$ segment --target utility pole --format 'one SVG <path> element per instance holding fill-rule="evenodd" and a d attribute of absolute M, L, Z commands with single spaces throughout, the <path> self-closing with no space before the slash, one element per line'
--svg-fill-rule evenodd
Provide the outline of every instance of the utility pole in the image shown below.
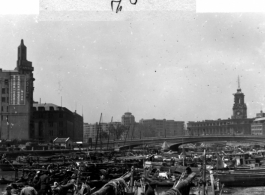
<path fill-rule="evenodd" d="M 99 125 L 98 127 L 96 125 L 97 131 L 96 140 L 95 147 L 95 151 L 96 149 L 99 136 L 99 127 L 98 129 Z M 102 116 L 102 112 L 100 116 L 99 124 L 100 126 Z"/>

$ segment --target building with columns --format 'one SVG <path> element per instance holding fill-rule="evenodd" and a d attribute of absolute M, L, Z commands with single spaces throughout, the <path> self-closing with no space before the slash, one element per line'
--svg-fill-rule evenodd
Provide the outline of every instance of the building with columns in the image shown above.
<path fill-rule="evenodd" d="M 162 119 L 141 119 L 139 123 L 148 127 L 150 127 L 154 129 L 156 133 L 157 134 L 152 137 L 162 137 L 175 136 L 180 135 L 178 136 L 183 136 L 184 134 L 184 128 L 185 122 L 183 121 L 178 121 Z"/>
<path fill-rule="evenodd" d="M 1 98 L 0 105 L 1 108 L 0 113 L 0 139 L 11 140 L 15 139 L 22 140 L 27 140 L 31 139 L 34 133 L 34 125 L 32 119 L 33 98 L 34 84 L 33 85 L 34 80 L 33 73 L 34 69 L 31 62 L 27 60 L 27 48 L 24 43 L 22 39 L 18 48 L 17 65 L 14 70 L 4 70 L 0 69 L 0 94 Z"/>
<path fill-rule="evenodd" d="M 187 123 L 188 134 L 191 136 L 214 135 L 250 135 L 251 133 L 251 123 L 252 123 L 254 119 L 248 119 L 247 116 L 247 107 L 245 103 L 244 97 L 245 97 L 240 87 L 239 80 L 238 82 L 238 87 L 237 91 L 234 95 L 234 100 L 233 109 L 232 107 L 233 115 L 230 117 L 232 118 L 224 119 L 199 121 L 195 122 L 191 121 Z"/>

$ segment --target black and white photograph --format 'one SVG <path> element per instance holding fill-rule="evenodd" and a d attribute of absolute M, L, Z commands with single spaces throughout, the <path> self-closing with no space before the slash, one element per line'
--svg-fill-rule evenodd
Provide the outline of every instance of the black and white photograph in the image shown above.
<path fill-rule="evenodd" d="M 265 195 L 265 9 L 259 0 L 251 4 L 246 0 L 239 1 L 215 0 L 164 0 L 105 0 L 101 1 L 69 0 L 11 0 L 6 4 L 0 2 L 0 106 L 0 193 L 7 195 L 196 195 Z"/>

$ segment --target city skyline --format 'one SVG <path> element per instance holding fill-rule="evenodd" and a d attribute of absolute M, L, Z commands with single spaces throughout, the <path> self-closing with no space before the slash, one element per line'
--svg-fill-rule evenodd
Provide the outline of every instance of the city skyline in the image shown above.
<path fill-rule="evenodd" d="M 84 122 L 94 123 L 99 121 L 101 112 L 103 116 L 103 122 L 110 122 L 112 116 L 114 121 L 120 121 L 123 114 L 129 111 L 134 115 L 137 122 L 141 119 L 163 119 L 181 121 L 195 121 L 225 119 L 232 117 L 233 95 L 238 88 L 237 79 L 240 75 L 240 84 L 248 110 L 248 118 L 252 118 L 264 108 L 265 96 L 264 66 L 265 62 L 265 15 L 256 13 L 200 14 L 190 13 L 171 21 L 161 21 L 155 20 L 151 22 L 138 21 L 96 22 L 83 21 L 61 22 L 48 22 L 38 21 L 35 16 L 1 16 L 0 21 L 0 40 L 1 44 L 0 48 L 1 68 L 5 70 L 12 70 L 16 67 L 17 49 L 22 38 L 27 48 L 27 59 L 33 63 L 35 83 L 34 100 L 61 105 L 62 96 L 62 106 L 82 114 L 83 109 Z"/>

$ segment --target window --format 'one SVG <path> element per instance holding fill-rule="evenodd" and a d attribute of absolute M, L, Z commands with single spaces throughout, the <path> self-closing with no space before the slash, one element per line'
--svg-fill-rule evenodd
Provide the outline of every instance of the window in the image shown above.
<path fill-rule="evenodd" d="M 2 88 L 2 94 L 5 94 L 5 88 Z"/>
<path fill-rule="evenodd" d="M 59 131 L 59 135 L 62 136 L 63 134 L 63 130 L 61 128 Z"/>
<path fill-rule="evenodd" d="M 63 113 L 60 113 L 59 116 L 59 118 L 63 118 Z"/>
<path fill-rule="evenodd" d="M 41 111 L 45 111 L 45 107 L 39 107 L 38 110 Z"/>
<path fill-rule="evenodd" d="M 59 127 L 63 127 L 63 122 L 59 122 Z"/>
<path fill-rule="evenodd" d="M 8 105 L 6 110 L 8 111 L 6 112 L 10 112 L 9 111 L 8 107 L 9 109 Z"/>
<path fill-rule="evenodd" d="M 53 122 L 49 122 L 49 126 L 52 127 L 53 127 Z"/>
<path fill-rule="evenodd" d="M 5 79 L 5 84 L 8 85 L 8 79 Z"/>
<path fill-rule="evenodd" d="M 53 116 L 53 113 L 49 113 L 48 117 L 49 115 L 49 119 L 50 117 L 52 120 Z"/>
<path fill-rule="evenodd" d="M 3 107 L 2 105 L 1 110 L 3 113 Z"/>
<path fill-rule="evenodd" d="M 5 97 L 2 97 L 2 102 L 5 102 Z"/>
<path fill-rule="evenodd" d="M 6 88 L 6 93 L 9 94 L 9 88 Z"/>

